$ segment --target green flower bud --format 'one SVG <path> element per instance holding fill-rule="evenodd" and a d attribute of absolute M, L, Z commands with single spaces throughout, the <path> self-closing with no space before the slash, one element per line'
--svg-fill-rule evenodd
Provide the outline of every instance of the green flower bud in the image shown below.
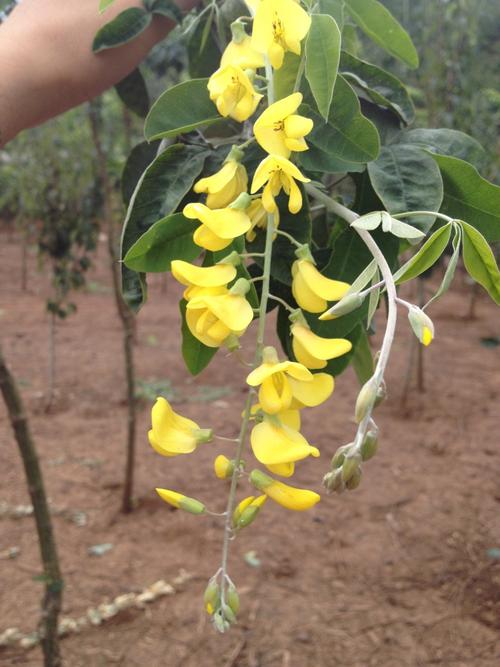
<path fill-rule="evenodd" d="M 426 346 L 430 344 L 434 337 L 434 326 L 432 320 L 428 317 L 424 311 L 416 306 L 411 305 L 408 311 L 408 318 L 413 331 L 421 343 Z"/>
<path fill-rule="evenodd" d="M 349 449 L 353 443 L 349 443 L 338 448 L 331 460 L 331 465 L 332 469 L 340 468 L 344 462 L 347 453 Z"/>
<path fill-rule="evenodd" d="M 249 475 L 249 479 L 253 486 L 260 490 L 265 490 L 266 487 L 270 486 L 274 482 L 273 478 L 264 473 L 258 469 L 254 469 Z"/>
<path fill-rule="evenodd" d="M 239 278 L 230 289 L 230 293 L 234 295 L 245 296 L 248 292 L 250 290 L 251 286 L 250 282 L 245 278 Z"/>
<path fill-rule="evenodd" d="M 346 488 L 350 490 L 353 490 L 358 487 L 361 481 L 362 473 L 361 469 L 359 466 L 354 472 L 354 474 L 350 477 L 348 481 L 346 481 Z"/>
<path fill-rule="evenodd" d="M 215 627 L 220 633 L 224 633 L 229 629 L 230 625 L 224 618 L 220 610 L 213 614 L 213 622 Z"/>
<path fill-rule="evenodd" d="M 260 507 L 250 505 L 249 507 L 245 508 L 241 514 L 238 518 L 236 522 L 236 527 L 241 528 L 246 527 L 252 523 L 255 519 L 260 510 Z"/>
<path fill-rule="evenodd" d="M 372 458 L 376 454 L 378 447 L 378 432 L 375 430 L 369 430 L 366 435 L 361 446 L 360 451 L 363 461 L 366 461 Z"/>
<path fill-rule="evenodd" d="M 241 265 L 241 258 L 238 252 L 237 251 L 233 251 L 228 255 L 224 257 L 224 258 L 217 262 L 217 264 L 231 264 L 236 267 L 240 265 Z"/>
<path fill-rule="evenodd" d="M 326 474 L 323 479 L 323 484 L 329 492 L 334 492 L 341 493 L 345 490 L 345 485 L 342 479 L 342 472 L 339 468 Z"/>
<path fill-rule="evenodd" d="M 352 312 L 361 306 L 365 298 L 358 293 L 352 293 L 345 296 L 336 304 L 319 316 L 319 320 L 325 321 L 332 320 Z"/>
<path fill-rule="evenodd" d="M 313 257 L 308 244 L 304 244 L 295 250 L 295 255 L 298 260 L 306 260 L 310 262 L 315 265 L 316 263 Z"/>
<path fill-rule="evenodd" d="M 206 443 L 211 441 L 213 436 L 213 430 L 211 429 L 197 429 L 194 433 L 197 443 Z"/>
<path fill-rule="evenodd" d="M 217 610 L 220 604 L 220 592 L 219 587 L 214 580 L 210 580 L 204 593 L 204 601 L 207 612 L 211 615 Z"/>
<path fill-rule="evenodd" d="M 377 397 L 377 387 L 374 378 L 372 377 L 364 384 L 359 393 L 356 401 L 355 412 L 355 422 L 360 423 L 373 407 L 374 404 Z"/>
<path fill-rule="evenodd" d="M 356 454 L 346 457 L 342 465 L 342 478 L 346 485 L 349 481 L 356 473 L 362 460 L 360 455 L 356 453 Z"/>
<path fill-rule="evenodd" d="M 238 614 L 240 607 L 240 600 L 239 595 L 236 589 L 233 585 L 230 585 L 227 592 L 227 601 L 232 610 L 234 614 Z"/>
<path fill-rule="evenodd" d="M 382 381 L 382 382 L 379 386 L 376 393 L 376 397 L 374 403 L 374 408 L 378 407 L 386 398 L 387 396 L 387 392 L 386 388 L 385 381 Z"/>
<path fill-rule="evenodd" d="M 222 603 L 222 609 L 224 616 L 225 619 L 231 624 L 235 623 L 236 621 L 236 616 L 235 614 L 229 605 L 225 603 Z"/>

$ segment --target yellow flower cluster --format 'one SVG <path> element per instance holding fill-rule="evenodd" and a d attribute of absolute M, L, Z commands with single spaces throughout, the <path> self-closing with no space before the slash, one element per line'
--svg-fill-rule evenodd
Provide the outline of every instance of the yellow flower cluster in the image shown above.
<path fill-rule="evenodd" d="M 193 188 L 205 200 L 185 204 L 183 216 L 199 223 L 193 235 L 193 242 L 208 252 L 206 257 L 213 261 L 212 254 L 227 249 L 228 255 L 213 265 L 192 264 L 178 259 L 171 262 L 172 275 L 185 287 L 186 323 L 192 335 L 208 347 L 217 348 L 225 345 L 232 351 L 254 318 L 254 310 L 246 297 L 251 285 L 238 268 L 244 256 L 234 249 L 233 241 L 244 236 L 250 241 L 269 224 L 279 234 L 279 210 L 276 199 L 282 190 L 288 197 L 288 209 L 293 214 L 299 213 L 303 205 L 301 183 L 309 182 L 293 161 L 293 153 L 307 150 L 306 137 L 313 128 L 313 121 L 297 113 L 303 100 L 301 93 L 295 92 L 269 105 L 262 111 L 253 124 L 253 137 L 240 147 L 233 146 L 219 170 L 197 181 Z M 296 251 L 297 258 L 292 267 L 292 294 L 299 308 L 290 316 L 291 344 L 296 361 L 280 360 L 274 347 L 263 347 L 261 337 L 256 363 L 246 380 L 251 392 L 259 395 L 256 402 L 248 401 L 244 419 L 252 421 L 250 443 L 253 456 L 273 475 L 288 479 L 294 474 L 296 464 L 310 456 L 319 457 L 319 449 L 308 441 L 300 431 L 302 409 L 319 406 L 330 397 L 334 389 L 332 373 L 318 372 L 327 367 L 329 361 L 349 352 L 352 346 L 349 340 L 320 337 L 312 331 L 302 311 L 315 314 L 325 312 L 330 302 L 342 299 L 349 288 L 348 284 L 330 279 L 319 272 L 308 246 Z M 309 30 L 311 19 L 296 0 L 246 0 L 254 17 L 252 35 L 247 34 L 241 21 L 232 25 L 233 38 L 223 54 L 219 68 L 210 78 L 208 84 L 209 95 L 222 116 L 244 123 L 254 115 L 263 97 L 257 86 L 262 76 L 256 72 L 266 66 L 266 74 L 281 67 L 286 50 L 300 55 L 302 41 Z M 289 510 L 302 511 L 313 507 L 321 498 L 316 492 L 291 486 L 260 470 L 252 470 L 247 477 L 261 495 L 244 497 L 234 508 L 229 502 L 228 526 L 236 532 L 252 523 L 268 498 Z M 199 444 L 211 440 L 212 432 L 175 413 L 164 398 L 158 398 L 152 412 L 152 428 L 149 433 L 150 445 L 161 454 L 168 457 L 194 452 Z M 221 587 L 212 582 L 206 590 L 206 608 L 222 628 L 235 610 L 228 601 L 231 591 L 221 597 Z M 218 479 L 233 481 L 231 488 L 234 495 L 236 475 L 244 475 L 244 465 L 239 452 L 233 461 L 221 454 L 215 457 L 214 472 Z M 168 489 L 157 489 L 161 498 L 175 507 L 196 514 L 209 512 L 200 501 Z M 251 184 L 243 162 L 245 145 L 254 140 L 268 154 L 255 169 Z"/>

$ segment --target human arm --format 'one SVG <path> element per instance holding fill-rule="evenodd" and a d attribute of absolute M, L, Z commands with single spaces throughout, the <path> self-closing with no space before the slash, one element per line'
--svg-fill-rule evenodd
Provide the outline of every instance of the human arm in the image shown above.
<path fill-rule="evenodd" d="M 140 5 L 139 0 L 118 0 L 101 16 L 98 11 L 98 0 L 24 0 L 0 27 L 0 146 L 4 145 L 24 129 L 37 125 L 62 112 L 96 96 L 122 79 L 140 63 L 152 47 L 175 26 L 170 20 L 156 16 L 145 32 L 128 44 L 94 55 L 91 48 L 95 34 L 100 27 L 126 8 Z M 181 10 L 188 10 L 197 4 L 197 0 L 176 0 Z"/>

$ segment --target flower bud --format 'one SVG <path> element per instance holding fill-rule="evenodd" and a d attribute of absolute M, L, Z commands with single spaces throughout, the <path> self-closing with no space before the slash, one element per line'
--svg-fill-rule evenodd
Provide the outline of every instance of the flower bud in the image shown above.
<path fill-rule="evenodd" d="M 235 623 L 236 621 L 236 616 L 232 609 L 231 608 L 227 603 L 222 603 L 222 609 L 224 616 L 225 619 L 231 624 Z"/>
<path fill-rule="evenodd" d="M 211 441 L 213 436 L 213 430 L 211 429 L 198 429 L 192 433 L 195 436 L 197 443 L 206 443 Z"/>
<path fill-rule="evenodd" d="M 237 266 L 241 265 L 241 258 L 238 252 L 237 251 L 233 251 L 228 255 L 224 257 L 224 258 L 217 262 L 217 265 L 224 264 L 230 264 L 236 267 Z"/>
<path fill-rule="evenodd" d="M 366 461 L 370 459 L 376 454 L 378 447 L 378 434 L 376 430 L 369 430 L 366 434 L 360 449 L 361 456 L 363 461 Z"/>
<path fill-rule="evenodd" d="M 340 468 L 344 462 L 346 456 L 349 450 L 353 443 L 352 442 L 338 448 L 331 460 L 331 465 L 332 469 Z"/>
<path fill-rule="evenodd" d="M 252 523 L 255 519 L 261 508 L 267 499 L 267 495 L 262 495 L 257 498 L 251 501 L 249 505 L 242 510 L 235 524 L 235 528 L 241 528 L 246 527 Z"/>
<path fill-rule="evenodd" d="M 231 584 L 228 589 L 227 594 L 227 601 L 232 610 L 237 615 L 240 607 L 240 602 L 239 595 L 234 585 Z"/>
<path fill-rule="evenodd" d="M 374 403 L 374 408 L 378 407 L 385 400 L 387 396 L 387 393 L 385 381 L 383 380 L 379 386 L 376 393 L 376 397 Z"/>
<path fill-rule="evenodd" d="M 221 610 L 219 610 L 213 614 L 213 622 L 216 629 L 221 633 L 226 632 L 230 626 L 230 622 L 226 621 Z"/>
<path fill-rule="evenodd" d="M 355 470 L 351 477 L 346 482 L 346 488 L 350 490 L 353 490 L 358 487 L 361 481 L 362 476 L 362 472 L 360 467 L 358 466 Z"/>
<path fill-rule="evenodd" d="M 355 422 L 360 423 L 372 408 L 377 397 L 377 389 L 374 377 L 372 377 L 364 384 L 359 393 L 356 401 L 355 412 Z"/>
<path fill-rule="evenodd" d="M 411 305 L 408 311 L 408 318 L 413 331 L 419 340 L 424 346 L 428 346 L 434 338 L 434 326 L 432 320 L 428 317 L 424 311 L 416 306 Z"/>
<path fill-rule="evenodd" d="M 325 321 L 332 320 L 352 312 L 361 306 L 365 298 L 365 297 L 358 293 L 351 293 L 353 294 L 348 294 L 344 297 L 336 304 L 319 316 L 319 320 Z"/>
<path fill-rule="evenodd" d="M 223 455 L 218 455 L 214 461 L 214 467 L 215 475 L 220 479 L 226 479 L 231 478 L 234 471 L 234 461 L 230 460 Z"/>
<path fill-rule="evenodd" d="M 220 604 L 220 591 L 218 586 L 215 580 L 210 580 L 204 593 L 204 601 L 206 610 L 208 614 L 212 615 L 219 606 Z"/>
<path fill-rule="evenodd" d="M 362 459 L 359 453 L 355 453 L 355 454 L 347 456 L 343 462 L 341 472 L 342 476 L 342 480 L 347 484 L 352 477 L 356 475 L 358 469 Z"/>
<path fill-rule="evenodd" d="M 342 471 L 339 469 L 328 473 L 324 476 L 323 480 L 323 484 L 329 492 L 334 492 L 341 493 L 345 490 L 345 485 L 342 478 Z"/>

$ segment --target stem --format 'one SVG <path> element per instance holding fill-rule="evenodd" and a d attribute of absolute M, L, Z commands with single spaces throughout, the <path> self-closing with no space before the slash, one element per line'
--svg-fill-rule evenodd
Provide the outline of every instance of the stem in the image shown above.
<path fill-rule="evenodd" d="M 275 229 L 275 233 L 284 237 L 288 239 L 292 245 L 294 245 L 298 248 L 302 248 L 303 244 L 299 242 L 291 235 L 283 230 L 279 229 Z"/>
<path fill-rule="evenodd" d="M 61 609 L 63 584 L 54 535 L 40 464 L 21 397 L 14 378 L 7 367 L 0 347 L 0 389 L 2 393 L 16 441 L 18 445 L 24 468 L 29 493 L 33 508 L 40 550 L 44 571 L 45 592 L 42 604 L 42 611 L 40 621 L 40 631 L 45 667 L 62 667 L 58 636 L 58 617 Z"/>
<path fill-rule="evenodd" d="M 270 299 L 276 301 L 276 302 L 281 304 L 285 309 L 292 313 L 296 311 L 297 309 L 298 308 L 293 308 L 283 299 L 277 296 L 270 293 L 269 296 Z"/>
<path fill-rule="evenodd" d="M 398 214 L 391 214 L 391 217 L 398 219 L 402 218 L 402 219 L 413 216 L 424 215 L 435 217 L 443 220 L 447 222 L 453 222 L 454 219 L 444 214 L 436 212 L 430 211 L 420 210 L 422 211 L 418 211 L 406 212 Z"/>
<path fill-rule="evenodd" d="M 383 379 L 394 338 L 397 319 L 397 294 L 396 287 L 391 270 L 382 252 L 367 230 L 356 229 L 356 231 L 369 249 L 377 264 L 386 286 L 388 301 L 388 310 L 386 328 L 377 364 L 373 376 L 374 387 L 378 389 Z M 307 192 L 314 198 L 324 203 L 329 210 L 350 223 L 354 222 L 359 216 L 354 212 L 335 201 L 308 182 L 305 186 Z M 372 407 L 359 425 L 354 442 L 353 449 L 360 448 L 371 420 Z"/>
<path fill-rule="evenodd" d="M 231 480 L 231 484 L 226 509 L 221 568 L 221 599 L 224 604 L 227 578 L 227 565 L 230 541 L 232 534 L 232 517 L 234 510 L 237 486 L 240 473 L 242 454 L 248 429 L 253 393 L 253 389 L 249 389 L 245 405 L 243 418 L 234 459 L 234 469 Z M 265 329 L 267 306 L 269 298 L 270 273 L 272 257 L 272 247 L 274 232 L 274 214 L 268 214 L 265 247 L 265 256 L 263 270 L 263 280 L 261 298 L 259 306 L 259 319 L 255 355 L 252 368 L 256 368 L 261 362 L 264 343 Z"/>
<path fill-rule="evenodd" d="M 268 104 L 269 106 L 274 103 L 274 86 L 273 71 L 272 67 L 268 58 L 265 58 L 265 68 L 266 76 L 268 83 L 267 95 L 268 99 Z"/>
<path fill-rule="evenodd" d="M 301 55 L 299 64 L 293 89 L 293 93 L 299 91 L 302 77 L 304 72 L 305 64 L 305 56 L 304 47 L 301 50 Z"/>
<path fill-rule="evenodd" d="M 49 412 L 52 406 L 54 398 L 55 388 L 56 364 L 56 346 L 55 342 L 56 336 L 56 314 L 53 312 L 50 313 L 49 330 L 49 344 L 48 377 L 47 398 L 45 402 L 45 411 Z M 57 300 L 57 295 L 54 299 Z"/>

